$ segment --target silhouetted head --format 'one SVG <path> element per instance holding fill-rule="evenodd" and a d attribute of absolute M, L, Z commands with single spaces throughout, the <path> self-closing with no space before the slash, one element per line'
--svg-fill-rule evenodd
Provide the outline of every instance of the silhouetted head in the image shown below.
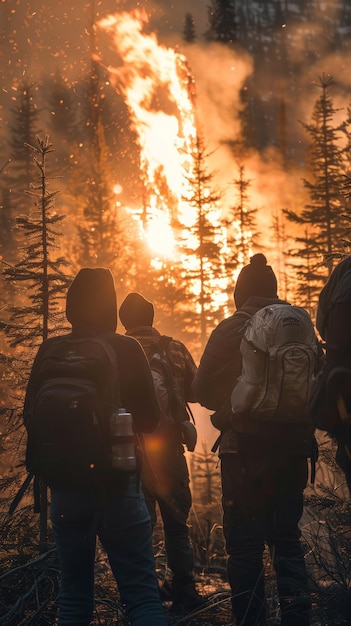
<path fill-rule="evenodd" d="M 154 318 L 154 305 L 138 292 L 133 292 L 128 294 L 122 303 L 119 310 L 119 318 L 125 329 L 128 331 L 141 326 L 152 326 Z"/>
<path fill-rule="evenodd" d="M 320 293 L 316 317 L 316 326 L 322 338 L 326 339 L 327 335 L 328 315 L 331 307 L 338 302 L 346 302 L 351 300 L 351 255 L 342 260 L 335 266 L 326 283 Z"/>
<path fill-rule="evenodd" d="M 66 315 L 74 330 L 90 329 L 104 332 L 107 331 L 115 332 L 117 324 L 117 307 L 116 294 L 113 276 L 110 270 L 105 268 L 82 268 L 78 273 L 68 290 L 66 305 Z"/>
<path fill-rule="evenodd" d="M 249 264 L 243 267 L 238 277 L 234 291 L 234 301 L 237 309 L 243 306 L 248 299 L 252 296 L 258 296 L 270 298 L 277 298 L 277 279 L 271 267 L 267 265 L 267 259 L 261 252 L 251 257 Z"/>

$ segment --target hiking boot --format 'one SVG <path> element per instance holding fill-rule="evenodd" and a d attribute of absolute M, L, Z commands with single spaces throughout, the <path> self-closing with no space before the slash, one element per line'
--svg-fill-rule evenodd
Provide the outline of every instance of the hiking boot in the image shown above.
<path fill-rule="evenodd" d="M 187 614 L 192 612 L 202 607 L 206 603 L 206 598 L 199 595 L 197 591 L 194 583 L 188 583 L 187 585 L 174 589 L 173 596 L 173 602 L 170 609 L 172 613 L 173 612 L 179 614 Z"/>

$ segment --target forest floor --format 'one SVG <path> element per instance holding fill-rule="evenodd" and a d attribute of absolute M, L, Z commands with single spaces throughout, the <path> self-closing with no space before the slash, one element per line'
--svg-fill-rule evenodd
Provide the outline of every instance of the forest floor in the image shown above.
<path fill-rule="evenodd" d="M 309 579 L 308 590 L 312 603 L 311 626 L 351 626 L 351 501 L 342 476 L 334 469 L 327 469 L 335 452 L 320 445 L 320 456 L 328 464 L 319 465 L 315 484 L 306 490 L 304 512 L 300 525 Z M 56 605 L 59 582 L 59 569 L 53 538 L 49 536 L 47 551 L 38 555 L 38 527 L 33 523 L 32 506 L 30 502 L 27 509 L 19 510 L 11 517 L 4 513 L 0 516 L 0 626 L 52 626 L 56 623 L 57 611 Z M 153 535 L 157 574 L 162 594 L 163 605 L 169 626 L 237 626 L 231 615 L 230 589 L 226 577 L 226 556 L 222 525 L 219 478 L 210 490 L 196 483 L 193 492 L 195 496 L 189 519 L 189 530 L 194 550 L 196 583 L 198 591 L 206 600 L 202 608 L 191 614 L 177 615 L 171 612 L 171 602 L 165 594 L 169 577 L 167 566 L 162 525 L 159 519 Z M 118 591 L 103 550 L 98 544 L 96 557 L 95 578 L 95 609 L 93 626 L 128 626 L 119 598 Z M 264 556 L 265 583 L 268 612 L 267 626 L 275 626 L 281 622 L 275 577 L 269 553 L 266 549 Z M 204 493 L 209 504 L 201 500 Z"/>
<path fill-rule="evenodd" d="M 53 547 L 51 551 L 0 576 L 0 626 L 53 626 L 56 622 L 56 603 L 59 580 L 59 571 L 56 552 Z M 312 600 L 312 613 L 311 626 L 346 626 L 351 624 L 351 600 L 348 595 L 350 563 L 349 552 L 344 554 L 344 563 L 337 561 L 338 569 L 330 569 L 331 553 L 326 551 L 324 555 L 329 569 L 327 574 L 323 574 L 319 564 L 319 574 L 316 575 L 313 549 L 318 545 L 313 539 L 313 546 L 310 539 L 305 543 L 307 565 L 310 576 L 310 593 Z M 230 590 L 226 579 L 225 554 L 217 555 L 216 564 L 209 567 L 197 566 L 195 570 L 197 590 L 206 600 L 202 608 L 188 615 L 175 615 L 170 609 L 172 603 L 165 598 L 163 605 L 169 626 L 237 626 L 231 615 Z M 126 626 L 130 623 L 125 618 L 124 611 L 119 599 L 118 592 L 104 553 L 98 545 L 96 563 L 95 610 L 93 626 Z M 271 567 L 269 552 L 265 552 L 265 576 L 268 611 L 267 626 L 275 626 L 280 623 L 279 616 L 279 606 L 274 573 Z M 163 547 L 156 545 L 156 568 L 160 583 L 167 587 L 167 573 Z"/>
<path fill-rule="evenodd" d="M 322 506 L 324 516 L 328 502 L 324 496 L 322 500 L 312 492 L 301 521 L 302 537 L 306 555 L 306 564 L 309 576 L 309 593 L 312 605 L 311 616 L 311 626 L 351 626 L 351 594 L 348 590 L 350 586 L 350 507 L 348 502 L 333 518 L 333 522 L 326 524 L 319 519 L 319 507 Z M 168 576 L 162 526 L 159 520 L 154 532 L 154 541 L 156 560 L 156 569 L 160 586 L 164 591 L 161 596 L 164 600 L 163 604 L 169 626 L 238 626 L 232 616 L 231 609 L 230 590 L 226 575 L 226 555 L 218 508 L 202 506 L 198 509 L 202 512 L 196 515 L 196 505 L 190 516 L 190 532 L 194 548 L 196 565 L 195 572 L 196 584 L 199 594 L 206 599 L 203 607 L 187 615 L 177 615 L 171 612 L 171 601 L 167 600 Z M 277 626 L 280 622 L 280 613 L 276 582 L 269 552 L 266 548 L 264 555 L 265 581 L 268 614 L 266 626 Z M 104 592 L 103 586 L 97 589 L 95 626 L 125 626 L 129 623 L 124 620 L 119 606 L 116 614 L 116 604 L 113 609 L 114 615 L 108 614 L 112 607 L 103 603 L 99 591 Z M 102 568 L 99 580 L 104 582 L 111 601 L 111 585 L 106 584 L 107 568 L 106 557 L 99 550 L 97 566 Z M 329 502 L 332 509 L 335 502 Z"/>

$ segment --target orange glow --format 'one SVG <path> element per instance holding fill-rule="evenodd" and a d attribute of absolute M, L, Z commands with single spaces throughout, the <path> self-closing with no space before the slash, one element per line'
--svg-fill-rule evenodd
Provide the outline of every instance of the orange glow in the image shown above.
<path fill-rule="evenodd" d="M 123 189 L 122 185 L 121 185 L 118 183 L 114 185 L 113 190 L 114 194 L 119 195 L 122 193 Z"/>
<path fill-rule="evenodd" d="M 140 150 L 140 165 L 144 199 L 144 239 L 157 256 L 170 258 L 176 256 L 176 240 L 170 224 L 172 218 L 177 217 L 188 226 L 192 224 L 196 218 L 194 210 L 181 200 L 185 190 L 184 172 L 192 165 L 189 155 L 192 142 L 196 135 L 195 116 L 193 103 L 194 95 L 193 81 L 185 57 L 172 49 L 159 45 L 155 34 L 146 34 L 142 32 L 149 19 L 145 10 L 135 10 L 129 13 L 125 12 L 109 16 L 98 23 L 100 29 L 112 36 L 116 51 L 123 61 L 123 65 L 113 68 L 109 67 L 111 75 L 111 84 L 115 84 L 123 93 L 133 119 L 134 129 L 137 133 Z"/>
<path fill-rule="evenodd" d="M 175 244 L 174 235 L 167 216 L 168 215 L 162 214 L 156 219 L 150 220 L 144 233 L 147 242 L 150 248 L 160 256 L 169 258 L 173 258 L 175 255 Z"/>
<path fill-rule="evenodd" d="M 219 271 L 212 268 L 212 259 L 199 259 L 199 208 L 194 200 L 194 191 L 189 180 L 196 180 L 198 133 L 196 125 L 195 94 L 194 81 L 186 57 L 174 50 L 158 43 L 156 34 L 144 32 L 149 19 L 146 11 L 135 9 L 134 11 L 117 13 L 101 20 L 97 26 L 113 43 L 113 49 L 118 58 L 113 64 L 108 64 L 110 82 L 124 97 L 129 110 L 138 142 L 140 154 L 138 166 L 141 174 L 141 206 L 131 211 L 133 217 L 138 223 L 141 238 L 153 252 L 152 267 L 159 267 L 164 260 L 177 260 L 186 272 L 199 277 L 201 265 L 211 286 L 211 301 L 216 309 L 227 301 L 227 278 L 221 278 Z M 202 206 L 208 220 L 218 230 L 214 240 L 220 249 L 219 258 L 223 261 L 229 254 L 226 229 L 219 227 L 223 207 L 211 206 L 210 189 L 202 189 L 204 204 L 208 191 L 209 207 Z M 201 292 L 200 278 L 194 278 L 190 289 L 195 296 Z"/>

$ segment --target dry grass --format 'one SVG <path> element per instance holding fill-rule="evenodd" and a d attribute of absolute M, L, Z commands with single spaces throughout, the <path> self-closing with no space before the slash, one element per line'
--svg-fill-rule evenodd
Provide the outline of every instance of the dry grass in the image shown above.
<path fill-rule="evenodd" d="M 329 442 L 322 440 L 321 455 L 315 486 L 306 490 L 306 504 L 301 526 L 303 539 L 306 549 L 306 560 L 310 578 L 310 591 L 313 601 L 312 626 L 344 626 L 351 623 L 350 600 L 351 562 L 351 505 L 342 475 L 333 464 L 334 452 Z M 56 600 L 59 581 L 59 571 L 52 537 L 49 536 L 49 550 L 38 556 L 38 516 L 33 513 L 31 502 L 23 501 L 14 516 L 7 515 L 10 496 L 0 501 L 0 529 L 2 541 L 0 547 L 0 624 L 6 626 L 53 626 L 56 616 Z M 194 546 L 196 583 L 200 594 L 207 597 L 207 604 L 193 615 L 177 616 L 169 613 L 170 602 L 163 602 L 168 622 L 172 626 L 226 626 L 232 624 L 230 605 L 230 590 L 226 580 L 226 555 L 222 529 L 219 472 L 215 465 L 206 462 L 198 474 L 205 491 L 201 491 L 198 484 L 194 485 L 194 502 L 189 521 L 191 538 Z M 98 547 L 96 563 L 96 605 L 94 626 L 127 626 L 115 583 L 102 550 Z M 265 554 L 266 588 L 270 619 L 269 624 L 279 624 L 279 604 L 268 550 Z M 165 584 L 166 589 L 169 573 L 167 566 L 162 527 L 159 519 L 154 535 L 157 574 L 161 585 Z M 13 491 L 10 482 L 6 483 L 8 491 Z M 207 471 L 211 471 L 211 477 L 206 476 Z"/>

